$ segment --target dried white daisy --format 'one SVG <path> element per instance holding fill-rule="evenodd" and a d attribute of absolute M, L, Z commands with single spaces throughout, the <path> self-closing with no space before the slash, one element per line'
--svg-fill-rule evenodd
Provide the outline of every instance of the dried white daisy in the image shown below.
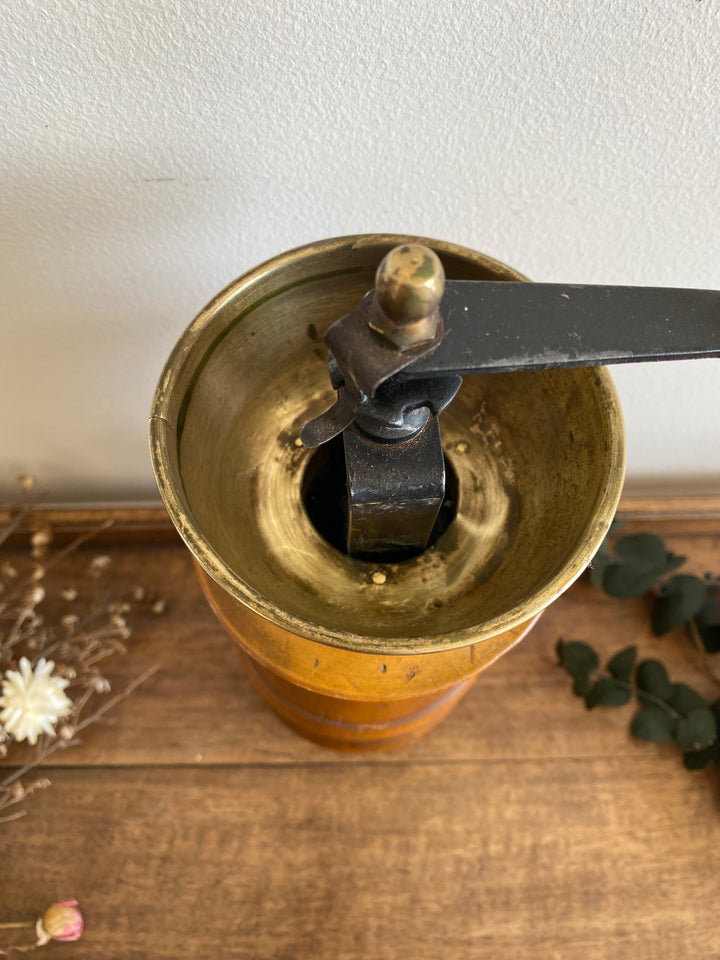
<path fill-rule="evenodd" d="M 55 736 L 54 723 L 71 712 L 73 703 L 64 692 L 70 681 L 61 677 L 52 675 L 55 664 L 42 658 L 38 660 L 34 672 L 28 659 L 24 657 L 19 660 L 19 671 L 7 670 L 2 686 L 0 722 L 16 741 L 26 740 L 34 746 L 40 733 Z"/>

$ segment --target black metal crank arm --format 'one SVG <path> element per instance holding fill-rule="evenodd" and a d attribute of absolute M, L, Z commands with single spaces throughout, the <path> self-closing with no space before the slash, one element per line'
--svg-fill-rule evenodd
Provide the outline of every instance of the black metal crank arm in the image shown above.
<path fill-rule="evenodd" d="M 720 357 L 720 291 L 642 287 L 481 281 L 447 281 L 441 307 L 445 325 L 445 336 L 432 353 L 415 361 L 400 377 L 530 370 L 648 361 Z"/>

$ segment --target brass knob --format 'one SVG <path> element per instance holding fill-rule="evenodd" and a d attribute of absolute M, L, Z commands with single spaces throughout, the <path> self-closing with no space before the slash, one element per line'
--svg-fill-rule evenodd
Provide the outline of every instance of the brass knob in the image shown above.
<path fill-rule="evenodd" d="M 396 247 L 385 256 L 377 269 L 375 281 L 375 308 L 371 313 L 369 323 L 372 328 L 381 333 L 397 347 L 403 350 L 432 339 L 437 335 L 440 318 L 439 307 L 444 291 L 445 274 L 441 261 L 434 251 L 420 244 L 405 244 Z"/>

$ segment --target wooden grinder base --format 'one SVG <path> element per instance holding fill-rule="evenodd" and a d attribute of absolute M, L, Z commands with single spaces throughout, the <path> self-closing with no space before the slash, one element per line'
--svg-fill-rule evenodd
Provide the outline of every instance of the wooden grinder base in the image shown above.
<path fill-rule="evenodd" d="M 477 679 L 478 674 L 525 636 L 538 617 L 481 643 L 441 652 L 411 656 L 387 656 L 342 650 L 293 634 L 267 621 L 231 597 L 196 563 L 196 569 L 204 594 L 218 617 L 235 641 L 245 666 L 256 689 L 281 720 L 297 733 L 321 745 L 345 751 L 380 751 L 402 746 L 422 736 L 441 721 Z"/>

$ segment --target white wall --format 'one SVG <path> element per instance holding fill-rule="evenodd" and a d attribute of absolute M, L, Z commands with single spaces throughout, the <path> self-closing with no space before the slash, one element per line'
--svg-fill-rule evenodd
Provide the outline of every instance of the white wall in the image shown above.
<path fill-rule="evenodd" d="M 0 462 L 5 495 L 19 472 L 38 473 L 56 500 L 144 498 L 156 495 L 146 448 L 146 418 L 155 381 L 175 339 L 204 302 L 237 274 L 277 252 L 314 239 L 354 232 L 404 231 L 453 240 L 497 256 L 538 280 L 720 287 L 720 149 L 720 20 L 716 0 L 491 0 L 250 0 L 9 0 L 0 23 L 6 67 L 0 116 L 2 247 L 0 371 Z M 616 369 L 628 425 L 630 486 L 664 485 L 671 490 L 720 490 L 720 393 L 716 361 Z"/>

